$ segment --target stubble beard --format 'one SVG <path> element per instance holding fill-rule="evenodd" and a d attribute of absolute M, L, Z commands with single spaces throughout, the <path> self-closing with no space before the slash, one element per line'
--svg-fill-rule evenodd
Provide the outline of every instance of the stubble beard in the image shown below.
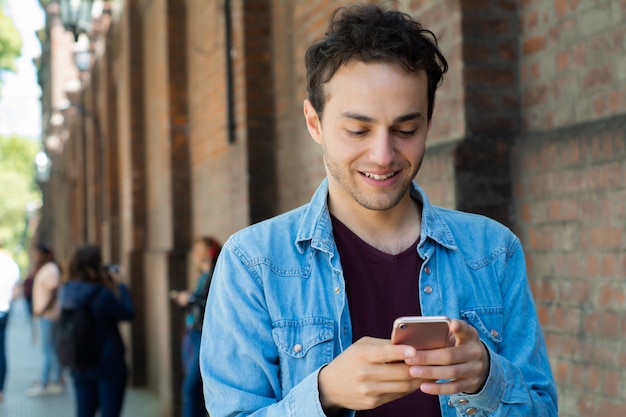
<path fill-rule="evenodd" d="M 355 177 L 362 174 L 351 171 L 344 173 L 339 164 L 330 156 L 324 148 L 324 161 L 327 171 L 328 176 L 332 178 L 338 184 L 341 189 L 362 207 L 369 210 L 378 211 L 383 211 L 391 209 L 397 206 L 409 190 L 411 182 L 416 175 L 420 168 L 423 160 L 423 154 L 422 156 L 407 179 L 403 179 L 401 184 L 394 188 L 393 192 L 387 191 L 383 191 L 376 193 L 373 192 L 369 194 L 358 187 L 357 179 L 353 179 L 350 175 L 354 172 Z M 402 175 L 402 170 L 396 175 Z"/>

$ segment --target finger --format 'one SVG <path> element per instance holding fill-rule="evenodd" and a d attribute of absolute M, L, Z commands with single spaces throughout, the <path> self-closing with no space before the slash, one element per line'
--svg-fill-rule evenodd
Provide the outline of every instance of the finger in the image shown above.
<path fill-rule="evenodd" d="M 469 343 L 473 340 L 477 339 L 477 332 L 474 328 L 464 321 L 455 319 L 451 321 L 450 328 L 450 333 L 454 336 L 456 340 L 455 345 L 457 346 L 463 344 Z"/>
<path fill-rule="evenodd" d="M 416 354 L 416 350 L 412 346 L 404 345 L 392 345 L 389 339 L 383 339 L 367 337 L 363 337 L 353 344 L 351 348 L 356 349 L 362 349 L 360 353 L 365 361 L 378 364 L 387 364 L 397 362 L 403 362 L 408 359 L 413 358 Z"/>
<path fill-rule="evenodd" d="M 476 391 L 475 389 L 476 385 L 480 386 L 480 382 L 477 377 L 468 378 L 447 380 L 440 380 L 434 381 L 430 380 L 423 382 L 420 386 L 420 390 L 425 393 L 433 395 L 450 395 L 462 392 L 468 393 L 472 393 Z"/>

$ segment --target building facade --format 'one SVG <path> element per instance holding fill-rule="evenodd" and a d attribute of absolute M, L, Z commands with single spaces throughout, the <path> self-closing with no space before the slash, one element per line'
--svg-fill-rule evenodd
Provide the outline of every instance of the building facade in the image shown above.
<path fill-rule="evenodd" d="M 48 21 L 42 68 L 45 141 L 52 163 L 52 176 L 44 188 L 44 206 L 40 235 L 55 244 L 62 259 L 82 243 L 100 243 L 108 260 L 123 265 L 138 308 L 136 320 L 126 332 L 135 384 L 150 387 L 163 403 L 164 416 L 178 415 L 180 379 L 179 339 L 183 314 L 168 301 L 168 291 L 183 288 L 194 275 L 188 260 L 193 237 L 208 233 L 225 241 L 233 231 L 305 203 L 325 175 L 319 147 L 308 136 L 301 110 L 306 91 L 303 55 L 308 45 L 323 34 L 332 10 L 345 2 L 320 0 L 118 0 L 104 3 L 92 30 L 93 61 L 88 72 L 77 72 L 70 61 L 74 38 L 62 29 L 55 0 L 45 3 Z M 425 161 L 417 178 L 436 204 L 487 215 L 505 223 L 520 236 L 527 255 L 529 277 L 545 334 L 558 387 L 561 417 L 584 416 L 620 417 L 626 414 L 626 66 L 626 0 L 397 0 L 384 2 L 413 15 L 436 34 L 450 68 L 438 93 Z M 57 112 L 64 116 L 62 125 L 48 123 Z"/>

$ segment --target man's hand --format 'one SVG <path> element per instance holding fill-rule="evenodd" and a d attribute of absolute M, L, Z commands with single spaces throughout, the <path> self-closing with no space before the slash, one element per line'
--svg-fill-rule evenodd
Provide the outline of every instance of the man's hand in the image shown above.
<path fill-rule="evenodd" d="M 410 368 L 404 361 L 416 359 L 417 351 L 412 347 L 404 345 L 392 345 L 389 340 L 364 337 L 352 345 L 319 372 L 318 383 L 321 403 L 326 414 L 330 416 L 342 409 L 361 410 L 372 409 L 417 390 L 424 380 L 410 375 Z"/>
<path fill-rule="evenodd" d="M 489 356 L 486 348 L 480 340 L 478 336 L 477 330 L 462 320 L 452 320 L 450 327 L 451 336 L 449 342 L 449 347 L 430 351 L 418 351 L 415 357 L 405 360 L 410 367 L 410 375 L 426 381 L 419 386 L 422 392 L 434 395 L 444 394 L 448 395 L 461 392 L 472 393 L 478 392 L 484 384 L 489 372 Z M 448 380 L 444 383 L 437 383 L 438 380 Z M 440 366 L 429 366 L 436 364 Z"/>

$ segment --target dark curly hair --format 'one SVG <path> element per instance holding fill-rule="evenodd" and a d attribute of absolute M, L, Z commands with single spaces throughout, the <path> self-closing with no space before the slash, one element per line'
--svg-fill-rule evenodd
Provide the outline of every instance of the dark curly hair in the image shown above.
<path fill-rule="evenodd" d="M 436 36 L 430 31 L 424 28 L 408 14 L 394 10 L 385 10 L 378 5 L 368 4 L 336 9 L 332 15 L 328 30 L 323 38 L 311 46 L 304 55 L 307 74 L 307 88 L 312 106 L 321 117 L 325 100 L 323 85 L 329 81 L 339 68 L 353 60 L 358 60 L 366 63 L 373 62 L 395 63 L 403 66 L 410 72 L 425 70 L 428 80 L 428 121 L 432 116 L 434 105 L 435 92 L 448 68 L 447 62 L 438 48 Z"/>

